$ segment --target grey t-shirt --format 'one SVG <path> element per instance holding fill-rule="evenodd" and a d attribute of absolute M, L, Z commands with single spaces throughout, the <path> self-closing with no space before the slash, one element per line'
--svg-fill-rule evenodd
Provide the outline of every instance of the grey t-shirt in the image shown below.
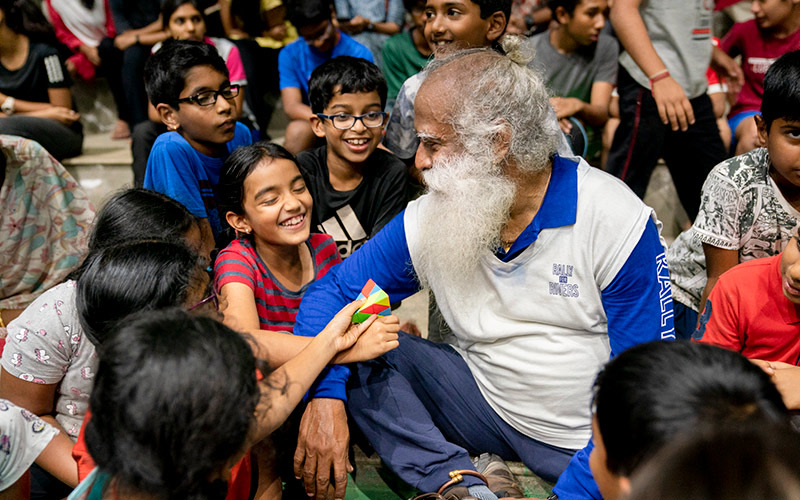
<path fill-rule="evenodd" d="M 535 36 L 531 39 L 536 51 L 535 56 L 529 66 L 543 75 L 548 87 L 554 96 L 563 97 L 573 97 L 585 102 L 590 102 L 592 84 L 596 82 L 606 82 L 616 86 L 618 62 L 618 44 L 611 36 L 601 34 L 597 43 L 590 46 L 581 47 L 571 54 L 561 54 L 552 45 L 549 38 L 550 34 L 549 30 Z"/>
<path fill-rule="evenodd" d="M 642 0 L 639 10 L 654 48 L 673 78 L 681 85 L 688 98 L 692 99 L 705 93 L 707 88 L 706 72 L 710 62 L 712 49 L 711 34 L 711 19 L 713 2 L 702 0 Z M 648 78 L 642 71 L 627 52 L 620 54 L 620 63 L 640 86 L 650 88 Z"/>
<path fill-rule="evenodd" d="M 40 296 L 16 319 L 8 325 L 7 342 L 2 355 L 2 366 L 10 375 L 32 383 L 45 384 L 57 384 L 55 398 L 55 419 L 73 440 L 77 438 L 88 403 L 98 362 L 94 345 L 83 334 L 75 305 L 76 285 L 75 281 L 68 281 L 52 288 Z"/>

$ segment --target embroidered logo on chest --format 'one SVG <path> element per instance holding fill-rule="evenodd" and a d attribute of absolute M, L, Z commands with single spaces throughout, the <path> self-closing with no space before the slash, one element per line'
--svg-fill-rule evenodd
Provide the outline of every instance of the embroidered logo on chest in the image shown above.
<path fill-rule="evenodd" d="M 570 280 L 573 276 L 574 266 L 566 264 L 558 264 L 554 263 L 552 266 L 552 274 L 557 281 L 553 281 L 549 282 L 549 291 L 550 295 L 574 298 L 579 297 L 579 285 L 574 283 L 570 283 Z"/>

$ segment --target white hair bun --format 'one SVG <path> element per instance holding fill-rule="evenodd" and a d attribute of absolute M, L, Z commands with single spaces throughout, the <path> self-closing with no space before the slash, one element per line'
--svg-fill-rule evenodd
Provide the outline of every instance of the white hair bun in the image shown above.
<path fill-rule="evenodd" d="M 519 65 L 525 66 L 533 60 L 535 52 L 535 50 L 529 39 L 525 37 L 517 35 L 507 34 L 501 39 L 500 44 L 507 57 L 513 62 Z"/>

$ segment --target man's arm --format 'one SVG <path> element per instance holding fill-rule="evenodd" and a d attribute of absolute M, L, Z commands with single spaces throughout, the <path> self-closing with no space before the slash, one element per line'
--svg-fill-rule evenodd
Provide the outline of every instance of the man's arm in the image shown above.
<path fill-rule="evenodd" d="M 384 289 L 393 301 L 402 299 L 417 291 L 418 287 L 405 237 L 404 213 L 401 213 L 380 232 L 341 264 L 337 265 L 322 278 L 311 285 L 303 297 L 294 330 L 295 335 L 315 336 L 346 303 L 356 298 L 364 284 L 370 279 Z M 349 466 L 348 459 L 349 434 L 344 404 L 345 394 L 344 384 L 350 372 L 346 367 L 338 365 L 325 370 L 310 392 L 313 396 L 302 418 L 294 460 L 294 475 L 303 478 L 307 492 L 313 497 L 324 499 L 331 481 L 332 470 L 336 498 L 343 498 Z"/>
<path fill-rule="evenodd" d="M 674 340 L 675 336 L 673 318 L 671 287 L 666 258 L 655 223 L 650 219 L 638 243 L 614 279 L 602 292 L 602 301 L 607 317 L 609 338 L 613 357 L 633 345 L 656 340 Z"/>
<path fill-rule="evenodd" d="M 596 82 L 592 85 L 591 92 L 590 102 L 586 102 L 574 97 L 554 97 L 549 100 L 553 107 L 558 119 L 566 118 L 572 116 L 576 116 L 582 120 L 586 124 L 599 127 L 604 125 L 608 120 L 608 109 L 611 96 L 614 86 L 607 82 Z"/>
<path fill-rule="evenodd" d="M 281 98 L 284 109 L 288 118 L 292 120 L 303 120 L 310 121 L 310 119 L 314 114 L 309 105 L 303 103 L 302 98 L 302 93 L 300 88 L 294 87 L 281 88 Z"/>
<path fill-rule="evenodd" d="M 666 70 L 666 66 L 658 55 L 647 32 L 646 27 L 638 10 L 642 0 L 616 0 L 610 12 L 610 19 L 623 46 L 648 78 L 660 74 Z M 680 84 L 671 77 L 666 77 L 653 83 L 651 91 L 657 106 L 662 123 L 671 125 L 673 130 L 688 130 L 688 125 L 696 122 L 690 102 Z"/>

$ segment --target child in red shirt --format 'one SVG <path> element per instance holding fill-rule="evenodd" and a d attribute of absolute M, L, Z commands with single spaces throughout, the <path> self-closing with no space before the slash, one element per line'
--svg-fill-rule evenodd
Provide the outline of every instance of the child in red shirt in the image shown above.
<path fill-rule="evenodd" d="M 768 68 L 777 58 L 786 53 L 800 48 L 800 3 L 796 0 L 753 0 L 751 9 L 756 19 L 735 24 L 721 41 L 721 49 L 733 57 L 742 55 L 742 69 L 744 73 L 744 84 L 729 114 L 729 125 L 733 135 L 732 145 L 735 149 L 735 155 L 740 155 L 762 145 L 758 139 L 755 121 L 751 117 L 759 113 L 763 92 L 763 81 Z"/>

